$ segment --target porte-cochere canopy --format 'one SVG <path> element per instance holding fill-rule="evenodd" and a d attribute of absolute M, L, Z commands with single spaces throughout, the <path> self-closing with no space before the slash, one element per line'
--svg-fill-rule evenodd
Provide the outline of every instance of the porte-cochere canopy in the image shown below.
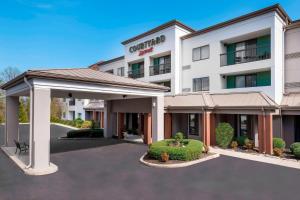
<path fill-rule="evenodd" d="M 109 137 L 118 132 L 120 123 L 118 123 L 119 113 L 134 112 L 143 113 L 147 116 L 146 125 L 147 132 L 146 138 L 152 141 L 156 141 L 164 139 L 164 92 L 170 88 L 115 75 L 86 68 L 76 69 L 29 70 L 12 80 L 1 86 L 1 89 L 5 90 L 6 96 L 6 121 L 5 148 L 11 148 L 15 146 L 14 142 L 18 137 L 18 118 L 19 96 L 30 96 L 30 135 L 29 140 L 30 150 L 28 158 L 24 165 L 23 169 L 26 173 L 33 174 L 44 174 L 51 173 L 57 170 L 56 166 L 50 162 L 50 103 L 52 97 L 63 98 L 94 99 L 100 99 L 104 100 L 104 136 Z"/>

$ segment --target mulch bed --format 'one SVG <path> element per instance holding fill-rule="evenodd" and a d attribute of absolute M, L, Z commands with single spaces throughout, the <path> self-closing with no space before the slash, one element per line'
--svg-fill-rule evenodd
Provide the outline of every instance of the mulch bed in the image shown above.
<path fill-rule="evenodd" d="M 189 162 L 191 161 L 172 160 L 170 160 L 166 162 L 162 162 L 158 160 L 151 158 L 148 154 L 142 159 L 145 161 L 150 162 L 148 163 L 159 164 L 163 165 L 168 164 L 177 164 Z M 201 159 L 212 155 L 215 153 L 202 153 L 200 157 L 198 158 Z"/>

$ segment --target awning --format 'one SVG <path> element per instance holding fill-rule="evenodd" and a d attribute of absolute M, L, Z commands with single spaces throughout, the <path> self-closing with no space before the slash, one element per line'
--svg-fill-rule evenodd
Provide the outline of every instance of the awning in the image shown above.
<path fill-rule="evenodd" d="M 190 111 L 200 111 L 209 109 L 210 110 L 238 110 L 242 111 L 251 110 L 257 110 L 261 111 L 263 109 L 275 110 L 278 106 L 273 100 L 262 92 L 224 93 L 217 93 L 211 94 L 206 92 L 202 92 L 202 93 L 171 96 L 165 96 L 165 109 L 171 111 L 177 111 L 181 110 Z"/>

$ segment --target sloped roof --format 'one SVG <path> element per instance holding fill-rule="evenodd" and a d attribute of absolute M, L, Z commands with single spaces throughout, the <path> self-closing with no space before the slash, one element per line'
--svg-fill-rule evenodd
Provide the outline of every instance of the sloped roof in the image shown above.
<path fill-rule="evenodd" d="M 169 90 L 169 88 L 164 86 L 159 85 L 141 81 L 125 77 L 118 76 L 108 73 L 94 70 L 87 68 L 73 68 L 69 69 L 60 69 L 38 70 L 29 70 L 20 75 L 14 79 L 8 82 L 0 87 L 5 90 L 23 81 L 23 77 L 27 77 L 28 79 L 33 78 L 38 78 L 51 79 L 69 81 L 76 81 L 88 83 L 109 85 L 122 87 L 126 87 L 146 89 L 160 90 L 165 91 Z"/>
<path fill-rule="evenodd" d="M 85 107 L 84 105 L 84 109 L 87 110 L 92 110 L 103 109 L 104 107 L 104 101 L 102 100 L 91 100 Z"/>
<path fill-rule="evenodd" d="M 300 108 L 300 93 L 291 93 L 284 95 L 281 103 L 281 107 L 284 109 L 289 108 Z"/>
<path fill-rule="evenodd" d="M 175 108 L 190 108 L 195 107 L 212 108 L 210 109 L 217 108 L 263 108 L 276 108 L 277 104 L 268 96 L 261 92 L 225 93 L 218 93 L 212 94 L 205 92 L 201 93 L 191 94 L 182 95 L 170 96 L 165 96 L 165 107 L 170 109 Z"/>

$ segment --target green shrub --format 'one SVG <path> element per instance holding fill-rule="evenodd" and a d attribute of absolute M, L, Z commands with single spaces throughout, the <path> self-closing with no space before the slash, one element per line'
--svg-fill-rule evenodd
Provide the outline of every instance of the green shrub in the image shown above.
<path fill-rule="evenodd" d="M 300 149 L 300 142 L 296 142 L 290 145 L 290 149 L 291 153 L 294 153 L 294 149 L 299 147 Z"/>
<path fill-rule="evenodd" d="M 285 145 L 285 141 L 281 138 L 273 138 L 273 148 L 275 148 L 284 149 L 286 144 Z"/>
<path fill-rule="evenodd" d="M 174 142 L 174 139 L 167 139 L 165 140 L 164 140 L 153 143 L 149 147 L 148 153 L 150 157 L 157 160 L 161 159 L 161 157 L 162 153 L 166 153 L 169 155 L 169 159 L 172 160 L 177 160 L 188 161 L 197 159 L 201 156 L 203 147 L 203 143 L 201 141 L 189 139 L 184 139 L 183 141 L 186 145 L 185 147 L 173 146 L 168 146 L 169 142 Z"/>
<path fill-rule="evenodd" d="M 182 143 L 182 142 L 184 138 L 184 134 L 181 132 L 177 132 L 174 137 L 175 141 L 178 143 Z"/>
<path fill-rule="evenodd" d="M 92 121 L 84 121 L 81 126 L 81 128 L 92 128 Z"/>
<path fill-rule="evenodd" d="M 95 138 L 102 138 L 103 136 L 103 129 L 81 129 L 79 130 L 71 130 L 67 133 L 67 137 L 70 138 L 83 138 L 87 137 L 88 139 L 88 137 Z"/>
<path fill-rule="evenodd" d="M 243 136 L 239 136 L 237 139 L 238 145 L 240 146 L 244 146 L 246 142 L 248 139 L 247 135 L 241 135 Z"/>
<path fill-rule="evenodd" d="M 294 148 L 293 152 L 295 153 L 293 153 L 296 158 L 300 158 L 300 147 L 296 147 L 297 148 Z"/>
<path fill-rule="evenodd" d="M 231 141 L 232 141 L 233 135 L 234 130 L 229 123 L 219 123 L 217 128 L 216 129 L 216 141 L 219 146 L 223 148 L 227 148 Z"/>

